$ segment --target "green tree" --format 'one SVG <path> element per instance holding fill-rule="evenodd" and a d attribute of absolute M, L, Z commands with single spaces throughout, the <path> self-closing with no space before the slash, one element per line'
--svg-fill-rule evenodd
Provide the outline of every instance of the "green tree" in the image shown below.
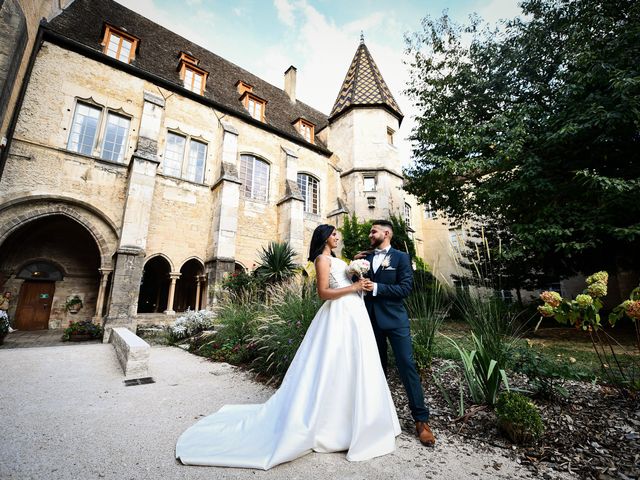
<path fill-rule="evenodd" d="M 351 216 L 345 216 L 344 226 L 338 229 L 342 235 L 342 242 L 343 246 L 342 251 L 342 256 L 345 258 L 351 259 L 359 252 L 369 248 L 370 243 L 368 237 L 371 226 L 371 221 L 359 222 L 354 212 Z"/>
<path fill-rule="evenodd" d="M 521 5 L 525 20 L 518 18 L 491 29 L 475 17 L 466 25 L 457 25 L 446 16 L 436 20 L 424 18 L 422 30 L 407 38 L 411 75 L 408 92 L 420 111 L 413 134 L 415 164 L 406 170 L 406 190 L 445 213 L 452 221 L 475 220 L 508 234 L 509 242 L 501 243 L 505 256 L 526 277 L 534 279 L 536 270 L 561 275 L 600 269 L 618 270 L 638 266 L 640 234 L 640 2 L 633 0 L 524 0 Z"/>
<path fill-rule="evenodd" d="M 343 245 L 342 256 L 346 258 L 353 258 L 358 252 L 369 249 L 370 242 L 368 237 L 373 221 L 369 220 L 360 223 L 354 213 L 349 217 L 345 217 L 345 222 L 343 227 L 339 229 L 342 234 L 342 241 Z M 400 216 L 391 215 L 389 220 L 393 226 L 394 234 L 391 242 L 391 246 L 399 250 L 407 252 L 413 259 L 415 256 L 415 245 L 408 232 L 406 223 Z"/>

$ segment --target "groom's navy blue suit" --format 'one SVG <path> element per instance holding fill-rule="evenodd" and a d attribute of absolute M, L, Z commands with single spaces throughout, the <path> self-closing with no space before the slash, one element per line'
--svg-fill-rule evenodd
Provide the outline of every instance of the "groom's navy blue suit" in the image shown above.
<path fill-rule="evenodd" d="M 409 255 L 396 249 L 390 248 L 378 270 L 373 273 L 373 264 L 374 254 L 370 254 L 365 258 L 370 262 L 371 268 L 369 278 L 378 285 L 375 297 L 371 291 L 365 297 L 365 302 L 372 324 L 383 368 L 386 374 L 388 361 L 387 354 L 387 338 L 391 344 L 400 376 L 407 393 L 410 409 L 414 420 L 427 422 L 429 415 L 429 411 L 424 402 L 424 396 L 419 376 L 416 369 L 413 353 L 408 314 L 404 306 L 403 301 L 411 292 L 413 285 L 413 272 Z"/>

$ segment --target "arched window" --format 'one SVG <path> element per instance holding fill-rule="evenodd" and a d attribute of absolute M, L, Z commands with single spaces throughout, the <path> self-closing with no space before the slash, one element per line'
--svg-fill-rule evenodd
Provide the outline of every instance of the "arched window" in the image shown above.
<path fill-rule="evenodd" d="M 239 176 L 243 185 L 242 190 L 244 197 L 256 200 L 261 200 L 266 201 L 268 197 L 269 167 L 268 163 L 252 155 L 241 155 L 241 162 Z"/>
<path fill-rule="evenodd" d="M 304 211 L 309 213 L 318 214 L 319 210 L 319 201 L 318 197 L 319 193 L 319 182 L 316 178 L 304 173 L 298 173 L 297 178 L 297 183 L 302 195 L 304 199 Z"/>

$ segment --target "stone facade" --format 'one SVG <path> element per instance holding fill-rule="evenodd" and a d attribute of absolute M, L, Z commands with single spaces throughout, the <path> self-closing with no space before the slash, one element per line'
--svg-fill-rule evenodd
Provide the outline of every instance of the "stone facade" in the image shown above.
<path fill-rule="evenodd" d="M 31 289 L 41 286 L 42 272 L 31 271 L 42 263 L 55 266 L 61 277 L 55 283 L 48 319 L 49 328 L 65 327 L 71 319 L 103 320 L 108 331 L 114 327 L 170 321 L 180 309 L 202 308 L 214 301 L 212 285 L 237 268 L 252 269 L 262 248 L 272 241 L 288 241 L 298 254 L 297 260 L 304 264 L 312 232 L 321 223 L 343 224 L 343 216 L 354 212 L 363 219 L 405 215 L 405 204 L 409 205 L 418 253 L 428 261 L 432 246 L 423 212 L 414 199 L 402 191 L 402 160 L 389 135 L 398 130 L 402 115 L 387 89 L 375 101 L 352 96 L 353 85 L 344 85 L 339 107 L 328 117 L 295 100 L 295 68 L 286 70 L 287 92 L 272 90 L 273 102 L 266 104 L 266 121 L 258 122 L 226 105 L 206 96 L 200 97 L 139 67 L 131 68 L 90 49 L 97 46 L 87 40 L 87 47 L 70 46 L 60 35 L 74 19 L 72 10 L 55 19 L 57 31 L 45 29 L 43 43 L 37 50 L 0 183 L 0 287 L 12 291 L 15 297 L 10 315 L 21 315 Z M 180 135 L 188 146 L 193 142 L 206 146 L 202 179 L 194 181 L 168 174 L 167 159 L 172 135 Z M 97 114 L 96 135 L 91 150 L 80 154 L 71 147 L 70 137 L 78 105 L 86 105 Z M 105 119 L 110 113 L 128 120 L 122 161 L 100 159 L 106 136 Z M 248 198 L 241 177 L 243 155 L 268 165 L 267 193 L 264 199 Z M 305 211 L 304 195 L 297 186 L 298 174 L 310 175 L 318 182 L 318 212 Z M 313 117 L 316 126 L 315 143 L 301 138 L 287 123 L 287 118 Z M 103 8 L 109 13 L 117 6 L 106 1 L 77 0 L 70 8 L 85 9 L 83 16 Z M 264 92 L 275 88 L 241 70 L 239 79 L 231 69 L 224 81 L 251 81 Z M 70 314 L 63 306 L 72 294 L 84 300 L 79 314 Z M 353 60 L 374 62 L 362 43 Z M 39 227 L 53 233 L 53 244 L 37 235 Z M 211 70 L 209 80 L 213 91 L 219 81 Z M 375 188 L 366 190 L 365 178 L 374 178 Z M 385 84 L 376 68 L 369 67 L 369 73 Z M 97 27 L 92 38 L 102 35 Z M 145 59 L 141 46 L 140 63 Z"/>

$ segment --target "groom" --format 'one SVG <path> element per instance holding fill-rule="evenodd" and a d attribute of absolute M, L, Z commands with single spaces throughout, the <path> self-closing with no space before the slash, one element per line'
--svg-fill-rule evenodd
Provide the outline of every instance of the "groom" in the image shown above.
<path fill-rule="evenodd" d="M 365 297 L 365 302 L 372 324 L 383 368 L 386 374 L 388 365 L 387 348 L 387 338 L 391 344 L 400 376 L 408 397 L 410 410 L 415 421 L 416 432 L 422 444 L 426 446 L 435 446 L 435 438 L 428 425 L 429 411 L 425 405 L 423 391 L 414 361 L 408 315 L 402 301 L 410 294 L 413 284 L 413 272 L 409 255 L 401 251 L 391 248 L 391 239 L 393 235 L 393 226 L 388 220 L 375 220 L 368 235 L 374 252 L 361 252 L 355 258 L 365 258 L 370 262 L 371 268 L 369 275 L 370 281 L 368 287 L 369 292 Z"/>

